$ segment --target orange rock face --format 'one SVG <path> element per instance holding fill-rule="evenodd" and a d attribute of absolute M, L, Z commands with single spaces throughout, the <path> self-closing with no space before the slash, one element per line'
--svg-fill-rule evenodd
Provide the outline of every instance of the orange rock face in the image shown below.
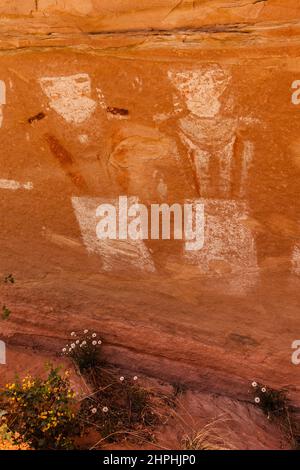
<path fill-rule="evenodd" d="M 206 1 L 74 1 L 30 0 L 21 2 L 0 1 L 0 121 L 1 144 L 0 179 L 1 240 L 0 265 L 3 276 L 13 272 L 15 285 L 1 284 L 1 303 L 12 311 L 8 321 L 1 321 L 1 334 L 11 348 L 25 346 L 53 352 L 71 329 L 89 326 L 103 333 L 108 357 L 117 362 L 159 377 L 198 385 L 206 391 L 216 391 L 235 398 L 247 397 L 247 382 L 254 379 L 276 387 L 288 386 L 296 404 L 300 370 L 291 361 L 293 341 L 300 338 L 300 251 L 299 232 L 300 210 L 299 188 L 300 174 L 300 48 L 299 3 L 295 0 L 269 0 L 252 2 L 220 0 Z M 100 241 L 96 234 L 98 205 L 116 202 L 121 195 L 144 204 L 197 202 L 204 205 L 205 223 L 203 248 L 188 252 L 183 240 Z"/>

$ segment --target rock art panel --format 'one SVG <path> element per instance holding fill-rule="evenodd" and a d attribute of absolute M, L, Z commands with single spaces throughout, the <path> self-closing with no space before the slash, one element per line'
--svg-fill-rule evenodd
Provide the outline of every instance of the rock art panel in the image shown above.
<path fill-rule="evenodd" d="M 288 370 L 291 336 L 300 331 L 297 312 L 299 279 L 287 277 L 293 251 L 293 273 L 299 274 L 300 260 L 297 228 L 300 214 L 299 197 L 299 93 L 291 86 L 299 81 L 299 7 L 296 0 L 270 0 L 246 5 L 246 0 L 160 1 L 150 6 L 148 0 L 37 1 L 10 1 L 0 4 L 1 14 L 28 13 L 28 17 L 6 16 L 1 23 L 1 77 L 5 82 L 0 99 L 2 148 L 0 194 L 2 229 L 1 271 L 16 271 L 17 292 L 2 284 L 0 297 L 13 308 L 14 316 L 2 326 L 17 332 L 20 324 L 31 335 L 61 337 L 63 308 L 66 325 L 79 323 L 83 317 L 95 320 L 100 298 L 106 318 L 99 312 L 99 325 L 115 343 L 131 346 L 131 333 L 136 340 L 135 348 L 148 360 L 151 356 L 171 359 L 184 379 L 181 364 L 195 364 L 197 381 L 200 363 L 220 389 L 221 377 L 236 378 L 229 391 L 239 396 L 236 385 L 256 376 L 258 363 L 262 365 L 260 378 L 279 388 L 295 379 L 295 369 Z M 99 203 L 115 201 L 120 194 L 136 197 L 140 203 L 171 203 L 203 200 L 206 219 L 204 245 L 198 252 L 186 252 L 182 240 L 133 242 L 99 241 L 96 237 L 96 209 Z M 118 309 L 118 291 L 125 287 L 127 291 L 126 315 Z M 44 303 L 54 307 L 53 318 L 43 314 Z M 29 315 L 23 304 L 34 305 L 37 314 Z M 143 326 L 154 329 L 151 343 Z M 26 191 L 26 181 L 33 181 L 35 191 Z M 239 298 L 226 298 L 227 294 L 237 294 Z M 18 315 L 17 302 L 22 303 L 22 310 Z M 157 359 L 159 375 L 162 362 Z"/>

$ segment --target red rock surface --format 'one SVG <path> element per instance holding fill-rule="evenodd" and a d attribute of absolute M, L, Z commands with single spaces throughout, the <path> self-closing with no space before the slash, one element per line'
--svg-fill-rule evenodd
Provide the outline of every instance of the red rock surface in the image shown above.
<path fill-rule="evenodd" d="M 171 381 L 182 381 L 205 392 L 216 392 L 235 399 L 248 399 L 248 383 L 254 378 L 277 388 L 288 386 L 293 402 L 299 406 L 300 369 L 291 363 L 291 343 L 300 337 L 299 157 L 300 105 L 292 104 L 292 83 L 300 78 L 300 8 L 296 0 L 236 1 L 61 1 L 46 0 L 15 2 L 1 0 L 0 5 L 0 95 L 2 119 L 1 129 L 0 192 L 1 230 L 0 273 L 14 273 L 15 285 L 0 284 L 1 302 L 12 310 L 9 320 L 1 323 L 1 333 L 9 346 L 7 367 L 0 366 L 3 382 L 14 366 L 10 358 L 16 347 L 33 348 L 36 355 L 56 352 L 70 330 L 88 326 L 101 332 L 105 340 L 107 357 L 118 364 Z M 136 197 L 143 203 L 200 200 L 205 204 L 206 226 L 204 249 L 190 256 L 179 241 L 152 241 L 133 245 L 101 244 L 96 240 L 94 210 L 100 202 L 115 200 L 120 195 Z"/>

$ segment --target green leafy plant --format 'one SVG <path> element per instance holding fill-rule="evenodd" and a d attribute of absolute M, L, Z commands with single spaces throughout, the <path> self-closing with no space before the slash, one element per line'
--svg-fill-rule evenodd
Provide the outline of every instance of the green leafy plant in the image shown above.
<path fill-rule="evenodd" d="M 85 329 L 82 333 L 78 333 L 74 332 L 71 333 L 71 339 L 70 343 L 65 346 L 62 350 L 62 355 L 70 357 L 73 361 L 78 367 L 81 372 L 87 369 L 95 367 L 101 363 L 100 348 L 102 344 L 101 340 L 95 332 L 90 333 L 88 329 Z"/>
<path fill-rule="evenodd" d="M 5 450 L 30 450 L 30 446 L 28 443 L 24 442 L 21 436 L 16 432 L 14 433 L 10 431 L 7 425 L 8 424 L 4 424 L 0 425 L 0 451 Z"/>
<path fill-rule="evenodd" d="M 0 396 L 2 403 L 2 407 L 6 412 L 4 418 L 9 427 L 12 431 L 20 434 L 30 443 L 33 449 L 66 450 L 74 448 L 74 437 L 78 435 L 80 430 L 75 410 L 74 392 L 70 388 L 68 375 L 61 376 L 58 369 L 51 368 L 45 380 L 28 376 L 21 381 L 17 381 L 6 385 L 5 389 L 1 390 Z"/>
<path fill-rule="evenodd" d="M 2 319 L 5 320 L 6 320 L 10 317 L 11 313 L 10 309 L 5 305 L 2 308 Z"/>

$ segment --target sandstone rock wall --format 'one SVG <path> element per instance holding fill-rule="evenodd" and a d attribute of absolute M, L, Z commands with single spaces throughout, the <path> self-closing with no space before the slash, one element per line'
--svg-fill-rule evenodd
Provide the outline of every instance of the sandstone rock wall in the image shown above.
<path fill-rule="evenodd" d="M 290 0 L 244 1 L 61 1 L 40 0 L 36 2 L 0 2 L 0 114 L 1 118 L 0 199 L 0 272 L 14 274 L 18 282 L 13 286 L 1 285 L 2 302 L 12 310 L 10 321 L 1 325 L 11 344 L 50 348 L 71 329 L 89 322 L 102 331 L 109 344 L 108 354 L 121 349 L 124 363 L 138 356 L 139 366 L 148 372 L 185 380 L 234 395 L 244 390 L 246 381 L 255 378 L 281 386 L 289 382 L 297 390 L 299 374 L 291 363 L 291 343 L 300 334 L 299 313 L 299 153 L 299 107 L 291 84 L 300 79 L 299 37 L 299 2 Z M 204 248 L 198 252 L 187 252 L 182 241 L 99 242 L 96 237 L 96 208 L 100 203 L 116 201 L 121 194 L 144 203 L 197 201 L 204 203 L 206 219 Z"/>

